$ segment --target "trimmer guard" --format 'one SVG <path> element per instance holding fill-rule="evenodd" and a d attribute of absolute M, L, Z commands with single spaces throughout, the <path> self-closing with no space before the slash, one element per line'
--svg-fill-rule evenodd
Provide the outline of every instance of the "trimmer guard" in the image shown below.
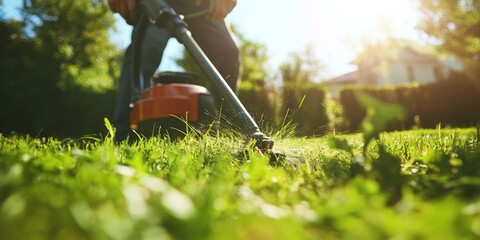
<path fill-rule="evenodd" d="M 135 102 L 131 111 L 131 129 L 146 135 L 157 130 L 155 127 L 176 126 L 178 127 L 185 126 L 185 121 L 190 124 L 203 123 L 208 124 L 208 119 L 212 120 L 212 117 L 215 113 L 213 97 L 205 87 L 191 84 L 177 83 L 161 84 L 147 89 L 142 92 L 139 101 Z M 179 122 L 176 124 L 172 123 Z"/>

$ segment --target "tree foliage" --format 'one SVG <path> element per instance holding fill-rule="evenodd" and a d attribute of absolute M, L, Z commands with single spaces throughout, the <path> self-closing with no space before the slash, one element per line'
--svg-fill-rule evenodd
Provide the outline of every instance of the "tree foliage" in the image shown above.
<path fill-rule="evenodd" d="M 289 56 L 289 60 L 284 63 L 280 67 L 280 71 L 282 79 L 284 85 L 293 84 L 302 84 L 306 83 L 317 82 L 321 79 L 322 75 L 326 69 L 325 65 L 321 61 L 315 57 L 314 50 L 312 45 L 308 45 L 303 51 L 291 53 Z"/>
<path fill-rule="evenodd" d="M 21 12 L 23 19 L 17 20 L 0 18 L 0 100 L 5 105 L 0 114 L 0 133 L 7 134 L 13 132 L 45 136 L 71 137 L 100 132 L 104 129 L 102 118 L 111 116 L 114 101 L 113 80 L 118 75 L 120 51 L 109 42 L 108 34 L 113 25 L 113 19 L 104 2 L 83 0 L 72 1 L 32 0 L 25 0 Z"/>
<path fill-rule="evenodd" d="M 260 88 L 264 88 L 267 82 L 268 74 L 266 66 L 269 58 L 267 54 L 267 48 L 264 44 L 248 40 L 245 36 L 237 32 L 237 35 L 240 40 L 240 49 L 242 56 L 242 71 L 241 78 L 244 87 Z"/>
<path fill-rule="evenodd" d="M 98 90 L 113 87 L 113 79 L 118 69 L 118 61 L 110 61 L 114 59 L 118 60 L 118 52 L 115 46 L 109 42 L 109 31 L 115 22 L 113 16 L 109 11 L 104 0 L 92 1 L 87 0 L 67 1 L 45 0 L 24 0 L 23 12 L 25 21 L 29 28 L 33 30 L 37 47 L 52 57 L 52 64 L 58 65 L 61 74 L 58 85 L 66 89 L 81 86 L 89 89 Z"/>
<path fill-rule="evenodd" d="M 477 74 L 480 66 L 480 1 L 476 0 L 420 0 L 420 8 L 423 14 L 423 20 L 419 27 L 430 36 L 440 40 L 440 47 L 447 52 L 452 53 L 464 61 L 469 68 L 473 69 L 477 69 Z"/>

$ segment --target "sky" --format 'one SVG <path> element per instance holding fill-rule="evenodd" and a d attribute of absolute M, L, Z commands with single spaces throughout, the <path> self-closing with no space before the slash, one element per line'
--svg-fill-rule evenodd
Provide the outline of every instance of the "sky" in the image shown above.
<path fill-rule="evenodd" d="M 270 72 L 278 71 L 279 65 L 288 61 L 290 53 L 303 51 L 308 45 L 312 48 L 317 59 L 328 67 L 325 77 L 334 77 L 357 69 L 351 63 L 359 50 L 362 42 L 378 40 L 388 37 L 403 38 L 418 42 L 426 41 L 426 36 L 415 29 L 420 19 L 420 14 L 417 9 L 417 0 L 296 0 L 238 0 L 237 6 L 227 18 L 228 21 L 236 26 L 240 33 L 250 40 L 264 44 L 268 50 Z M 171 40 L 168 45 L 161 65 L 159 70 L 179 70 L 173 61 L 181 52 L 182 47 L 177 41 Z M 125 47 L 129 44 L 131 29 L 117 13 L 116 32 L 112 32 L 112 41 L 120 47 Z M 4 0 L 7 17 L 19 16 L 14 10 L 20 6 L 22 1 L 16 0 Z"/>

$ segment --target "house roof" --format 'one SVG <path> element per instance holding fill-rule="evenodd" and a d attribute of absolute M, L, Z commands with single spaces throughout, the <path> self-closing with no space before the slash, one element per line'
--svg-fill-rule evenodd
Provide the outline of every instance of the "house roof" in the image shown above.
<path fill-rule="evenodd" d="M 346 73 L 328 80 L 323 82 L 324 84 L 329 85 L 344 84 L 353 83 L 357 82 L 359 78 L 359 74 L 358 71 L 351 71 L 353 72 Z"/>

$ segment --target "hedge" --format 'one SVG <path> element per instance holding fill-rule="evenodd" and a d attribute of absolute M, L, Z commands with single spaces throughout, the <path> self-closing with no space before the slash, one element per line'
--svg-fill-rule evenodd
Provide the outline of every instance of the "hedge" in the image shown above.
<path fill-rule="evenodd" d="M 308 83 L 306 84 L 284 85 L 281 104 L 281 113 L 283 117 L 287 116 L 292 123 L 298 127 L 297 132 L 298 136 L 305 136 L 322 135 L 328 130 L 328 117 L 326 111 L 325 101 L 326 91 L 323 87 L 317 84 Z"/>
<path fill-rule="evenodd" d="M 272 88 L 262 87 L 258 87 L 245 84 L 240 86 L 238 93 L 238 97 L 247 110 L 257 122 L 264 124 L 273 124 L 276 120 L 276 108 L 274 98 L 275 93 Z"/>
<path fill-rule="evenodd" d="M 1 97 L 11 105 L 0 114 L 2 121 L 0 125 L 0 133 L 8 135 L 13 133 L 18 134 L 26 134 L 39 137 L 48 136 L 63 138 L 67 137 L 76 138 L 92 134 L 103 134 L 107 132 L 103 119 L 106 117 L 111 119 L 113 115 L 114 106 L 116 99 L 116 91 L 108 91 L 104 93 L 95 93 L 78 90 L 62 91 L 57 89 L 52 91 L 51 96 L 42 96 L 40 93 L 33 97 L 29 102 L 11 98 Z"/>
<path fill-rule="evenodd" d="M 344 117 L 348 120 L 351 132 L 359 129 L 359 125 L 365 116 L 366 110 L 360 105 L 355 96 L 355 92 L 363 92 L 383 101 L 390 103 L 395 103 L 403 105 L 407 111 L 408 115 L 404 121 L 390 126 L 388 130 L 398 130 L 409 129 L 413 127 L 430 128 L 434 128 L 439 124 L 445 126 L 460 127 L 471 126 L 480 121 L 480 82 L 463 77 L 461 78 L 453 79 L 425 85 L 407 87 L 385 88 L 359 87 L 350 87 L 342 89 L 340 93 L 340 102 L 344 111 Z"/>

